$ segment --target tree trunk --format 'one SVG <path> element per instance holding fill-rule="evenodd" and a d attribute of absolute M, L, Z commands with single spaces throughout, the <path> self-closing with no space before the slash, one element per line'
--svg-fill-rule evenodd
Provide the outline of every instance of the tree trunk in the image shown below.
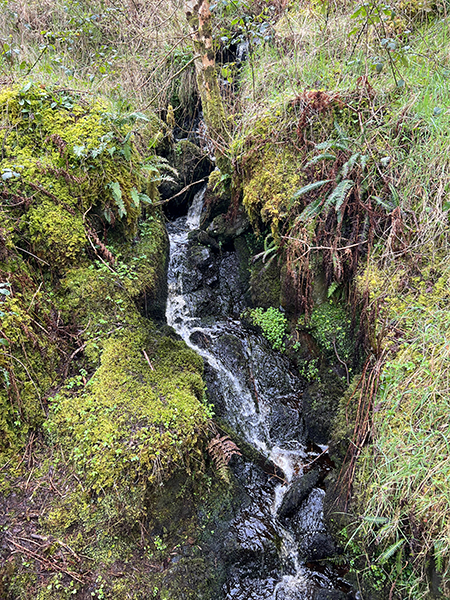
<path fill-rule="evenodd" d="M 212 40 L 211 14 L 208 0 L 185 0 L 185 11 L 187 19 L 192 31 L 195 51 L 198 57 L 195 61 L 198 85 L 203 109 L 204 117 L 211 136 L 219 145 L 216 149 L 216 158 L 219 168 L 223 169 L 219 163 L 223 162 L 225 149 L 229 140 L 229 135 L 226 125 L 226 116 L 220 92 L 215 65 L 215 57 L 213 49 Z"/>

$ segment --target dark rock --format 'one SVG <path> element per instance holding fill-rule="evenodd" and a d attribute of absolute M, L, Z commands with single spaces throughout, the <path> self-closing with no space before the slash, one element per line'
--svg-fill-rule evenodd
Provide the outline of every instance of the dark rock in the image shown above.
<path fill-rule="evenodd" d="M 303 439 L 305 435 L 305 431 L 300 411 L 285 405 L 280 402 L 273 407 L 271 413 L 270 426 L 269 433 L 272 440 L 282 441 L 291 440 L 299 440 Z"/>
<path fill-rule="evenodd" d="M 199 244 L 209 247 L 215 251 L 219 251 L 221 247 L 217 241 L 205 231 L 201 230 L 195 230 L 189 235 L 189 239 L 195 241 Z"/>
<path fill-rule="evenodd" d="M 301 548 L 300 551 L 306 561 L 319 561 L 334 556 L 336 552 L 336 547 L 331 537 L 325 532 L 318 532 L 308 537 L 307 540 L 306 548 Z"/>
<path fill-rule="evenodd" d="M 285 306 L 282 300 L 281 295 L 280 270 L 276 260 L 263 262 L 262 260 L 259 260 L 251 266 L 250 285 L 252 302 L 254 306 L 259 306 L 265 308 L 282 305 Z"/>
<path fill-rule="evenodd" d="M 282 518 L 286 518 L 290 517 L 299 509 L 301 504 L 309 495 L 314 487 L 316 486 L 320 479 L 320 473 L 315 470 L 293 480 L 290 488 L 284 497 L 279 510 L 279 516 Z"/>
<path fill-rule="evenodd" d="M 172 152 L 168 157 L 168 161 L 178 172 L 177 176 L 171 175 L 173 181 L 165 181 L 159 186 L 159 190 L 162 200 L 170 200 L 164 204 L 164 210 L 168 217 L 171 219 L 186 213 L 190 202 L 195 194 L 206 183 L 206 179 L 213 168 L 212 163 L 208 156 L 204 154 L 200 148 L 188 140 L 180 140 L 175 146 Z M 201 181 L 195 185 L 190 184 Z M 186 187 L 188 188 L 182 192 Z"/>
<path fill-rule="evenodd" d="M 320 381 L 313 382 L 305 391 L 303 398 L 303 412 L 309 438 L 316 444 L 327 444 L 331 434 L 331 427 L 337 410 L 338 404 L 344 390 L 344 384 L 334 376 L 321 369 L 320 376 Z"/>
<path fill-rule="evenodd" d="M 207 233 L 218 240 L 218 242 L 225 245 L 230 243 L 237 237 L 243 234 L 250 226 L 249 220 L 244 210 L 245 209 L 240 209 L 234 219 L 229 218 L 223 214 L 217 215 L 207 229 Z"/>
<path fill-rule="evenodd" d="M 335 590 L 319 589 L 314 592 L 313 600 L 348 600 L 348 595 L 340 590 Z"/>
<path fill-rule="evenodd" d="M 237 569 L 235 573 L 229 578 L 224 588 L 224 600 L 272 600 L 278 577 L 276 573 L 272 576 L 267 576 L 263 579 L 249 576 L 242 572 L 242 569 Z"/>

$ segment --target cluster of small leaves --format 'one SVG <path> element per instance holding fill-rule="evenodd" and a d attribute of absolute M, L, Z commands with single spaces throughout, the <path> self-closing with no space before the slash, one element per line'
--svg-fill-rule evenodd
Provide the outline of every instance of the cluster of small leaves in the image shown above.
<path fill-rule="evenodd" d="M 271 344 L 274 350 L 285 350 L 285 344 L 284 340 L 287 329 L 288 322 L 284 314 L 279 309 L 272 307 L 270 307 L 266 310 L 260 307 L 250 310 L 250 317 L 253 323 L 261 328 L 263 334 Z"/>
<path fill-rule="evenodd" d="M 326 350 L 331 353 L 338 353 L 340 358 L 346 361 L 350 359 L 353 349 L 349 329 L 351 324 L 351 320 L 346 313 L 344 309 L 336 305 L 333 301 L 329 301 L 318 306 L 313 310 L 310 321 L 310 326 L 318 343 Z"/>

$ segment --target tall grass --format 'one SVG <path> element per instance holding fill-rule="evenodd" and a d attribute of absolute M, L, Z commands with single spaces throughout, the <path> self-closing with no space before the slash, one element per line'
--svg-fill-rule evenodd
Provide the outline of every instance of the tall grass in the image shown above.
<path fill-rule="evenodd" d="M 25 77 L 97 94 L 102 93 L 121 100 L 131 101 L 142 109 L 149 106 L 159 111 L 165 111 L 169 103 L 173 103 L 180 120 L 193 109 L 192 104 L 196 102 L 196 86 L 192 47 L 183 9 L 183 3 L 179 0 L 118 2 L 114 0 L 67 0 L 17 1 L 5 0 L 0 6 L 0 75 L 14 81 Z"/>

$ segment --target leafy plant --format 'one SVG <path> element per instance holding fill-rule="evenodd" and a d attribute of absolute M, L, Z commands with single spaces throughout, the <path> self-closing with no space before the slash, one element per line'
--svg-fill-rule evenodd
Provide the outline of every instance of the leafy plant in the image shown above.
<path fill-rule="evenodd" d="M 272 307 L 270 307 L 266 310 L 260 307 L 250 310 L 250 317 L 253 323 L 261 328 L 263 334 L 271 344 L 274 350 L 285 350 L 285 345 L 284 340 L 287 329 L 287 320 L 284 314 L 279 309 Z"/>

